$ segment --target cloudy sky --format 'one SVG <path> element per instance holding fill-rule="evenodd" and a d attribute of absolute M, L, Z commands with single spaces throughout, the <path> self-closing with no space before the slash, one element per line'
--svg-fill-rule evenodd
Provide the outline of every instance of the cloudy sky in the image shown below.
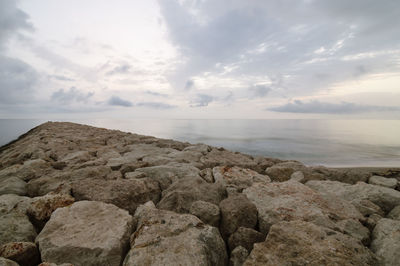
<path fill-rule="evenodd" d="M 159 118 L 371 118 L 400 119 L 400 2 L 396 0 L 250 0 L 145 0 L 84 0 L 0 0 L 0 118 L 154 117 Z"/>

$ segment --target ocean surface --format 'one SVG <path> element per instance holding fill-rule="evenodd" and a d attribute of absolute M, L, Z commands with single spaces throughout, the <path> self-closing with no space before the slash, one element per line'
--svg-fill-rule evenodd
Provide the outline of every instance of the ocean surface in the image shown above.
<path fill-rule="evenodd" d="M 106 119 L 99 119 L 85 120 L 69 120 L 69 121 L 107 128 L 164 138 L 172 139 L 194 143 L 203 143 L 253 155 L 260 155 L 277 158 L 298 160 L 308 165 L 322 165 L 336 167 L 353 167 L 360 166 L 383 167 L 400 167 L 400 120 L 200 120 L 134 119 L 128 120 Z M 30 129 L 46 121 L 42 120 L 0 119 L 0 146 L 13 140 Z"/>

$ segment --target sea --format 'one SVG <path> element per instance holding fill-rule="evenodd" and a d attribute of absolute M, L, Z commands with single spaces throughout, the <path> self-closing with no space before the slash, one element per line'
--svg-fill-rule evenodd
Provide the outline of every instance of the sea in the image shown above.
<path fill-rule="evenodd" d="M 258 120 L 182 119 L 77 119 L 68 121 L 111 129 L 117 129 L 122 131 L 194 143 L 202 143 L 248 154 L 300 161 L 307 165 L 322 165 L 332 167 L 400 167 L 400 120 L 333 120 L 301 119 L 297 120 L 285 119 Z M 5 145 L 30 129 L 46 121 L 37 119 L 0 119 L 0 146 Z"/>

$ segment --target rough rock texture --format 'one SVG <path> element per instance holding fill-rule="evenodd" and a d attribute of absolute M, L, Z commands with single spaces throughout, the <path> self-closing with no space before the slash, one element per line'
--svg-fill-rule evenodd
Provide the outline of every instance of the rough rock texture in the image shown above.
<path fill-rule="evenodd" d="M 218 167 L 214 167 L 212 171 L 215 182 L 220 183 L 227 187 L 235 187 L 239 192 L 246 188 L 250 186 L 255 182 L 265 183 L 269 183 L 270 179 L 268 176 L 262 175 L 250 169 L 246 169 L 234 166 L 235 167 L 222 166 Z"/>
<path fill-rule="evenodd" d="M 397 206 L 394 208 L 392 210 L 387 216 L 387 218 L 393 219 L 396 220 L 400 220 L 400 205 L 398 206 Z"/>
<path fill-rule="evenodd" d="M 219 227 L 220 215 L 220 210 L 218 206 L 214 204 L 199 200 L 201 201 L 198 201 L 194 202 L 190 208 L 190 212 L 191 214 L 196 216 L 205 223 L 215 227 Z"/>
<path fill-rule="evenodd" d="M 15 211 L 11 211 L 5 214 L 0 214 L 0 245 L 5 244 L 11 242 L 33 242 L 37 234 L 33 226 L 26 215 L 22 213 Z"/>
<path fill-rule="evenodd" d="M 367 184 L 363 182 L 360 182 L 354 185 L 347 184 L 335 181 L 310 181 L 305 184 L 313 189 L 326 194 L 332 194 L 340 198 L 342 198 L 351 202 L 359 202 L 362 200 L 368 200 L 377 205 L 381 208 L 386 212 L 391 211 L 395 206 L 400 205 L 400 192 L 392 189 L 375 185 Z"/>
<path fill-rule="evenodd" d="M 265 235 L 253 229 L 244 227 L 239 227 L 229 238 L 228 242 L 229 250 L 233 251 L 236 247 L 241 246 L 247 249 L 248 252 L 251 252 L 254 243 L 263 242 L 265 239 Z"/>
<path fill-rule="evenodd" d="M 131 249 L 126 257 L 123 265 L 129 266 L 134 265 L 227 265 L 227 254 L 225 249 L 225 245 L 219 233 L 217 228 L 206 225 L 200 221 L 197 217 L 187 214 L 177 214 L 173 212 L 163 210 L 159 210 L 151 206 L 146 206 L 142 205 L 137 209 L 134 217 L 138 222 L 136 231 L 131 238 Z"/>
<path fill-rule="evenodd" d="M 270 167 L 266 169 L 265 173 L 270 177 L 272 181 L 281 182 L 287 181 L 287 180 L 291 179 L 292 174 L 296 172 L 301 171 L 304 177 L 304 180 L 318 180 L 325 179 L 324 175 L 315 171 L 311 168 L 306 167 L 306 166 L 299 162 L 295 161 L 289 161 L 287 162 L 281 162 Z"/>
<path fill-rule="evenodd" d="M 331 228 L 336 228 L 335 222 L 340 220 L 349 219 L 353 219 L 358 220 L 364 217 L 357 211 L 353 205 L 338 198 L 327 197 L 316 192 L 301 183 L 294 181 L 285 181 L 287 182 L 264 184 L 256 183 L 243 191 L 249 200 L 254 203 L 258 211 L 258 219 L 260 232 L 265 234 L 269 231 L 270 226 L 281 221 L 285 221 L 302 220 L 312 222 L 318 225 L 322 225 Z"/>
<path fill-rule="evenodd" d="M 0 258 L 0 266 L 19 266 L 19 264 L 11 260 L 1 257 Z"/>
<path fill-rule="evenodd" d="M 107 204 L 102 202 L 81 201 L 73 204 L 67 207 L 57 209 L 52 215 L 50 219 L 36 239 L 41 255 L 43 261 L 55 263 L 59 264 L 64 263 L 71 263 L 76 266 L 81 265 L 120 265 L 126 251 L 133 225 L 133 219 L 126 210 L 122 210 L 111 204 Z"/>
<path fill-rule="evenodd" d="M 0 246 L 0 256 L 14 261 L 23 266 L 36 266 L 40 261 L 40 255 L 35 243 L 29 242 L 9 242 L 11 243 L 4 244 Z"/>
<path fill-rule="evenodd" d="M 27 194 L 27 187 L 26 189 L 27 184 L 26 182 L 17 177 L 9 177 L 0 181 L 0 195 L 7 194 L 14 194 L 23 196 Z"/>
<path fill-rule="evenodd" d="M 377 185 L 394 189 L 396 188 L 398 183 L 397 179 L 393 178 L 388 178 L 374 175 L 370 177 L 368 183 L 373 185 Z"/>
<path fill-rule="evenodd" d="M 232 266 L 242 266 L 248 256 L 248 250 L 241 246 L 239 246 L 235 248 L 231 253 L 229 265 Z"/>
<path fill-rule="evenodd" d="M 358 241 L 348 236 L 324 227 L 318 226 L 312 223 L 301 221 L 293 221 L 289 222 L 281 222 L 272 226 L 265 242 L 255 244 L 254 248 L 243 265 L 249 266 L 258 265 L 355 265 L 377 265 L 375 255 L 365 247 Z"/>
<path fill-rule="evenodd" d="M 0 195 L 0 216 L 4 214 L 6 214 L 13 211 L 18 213 L 25 214 L 27 209 L 30 205 L 30 203 L 32 199 L 28 197 L 20 196 L 12 194 L 8 194 L 4 195 Z"/>
<path fill-rule="evenodd" d="M 378 257 L 382 265 L 388 266 L 392 266 L 399 265 L 400 259 L 400 221 L 396 220 L 386 219 L 381 219 L 377 224 L 374 229 L 372 235 L 372 239 L 371 248 L 375 253 Z"/>

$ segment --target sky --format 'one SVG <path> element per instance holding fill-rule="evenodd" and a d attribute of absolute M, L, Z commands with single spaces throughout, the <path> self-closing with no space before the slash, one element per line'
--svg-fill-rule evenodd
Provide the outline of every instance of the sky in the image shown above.
<path fill-rule="evenodd" d="M 115 0 L 0 0 L 0 118 L 132 118 L 235 119 L 312 118 L 331 119 L 400 119 L 400 0 L 248 0 Z"/>

